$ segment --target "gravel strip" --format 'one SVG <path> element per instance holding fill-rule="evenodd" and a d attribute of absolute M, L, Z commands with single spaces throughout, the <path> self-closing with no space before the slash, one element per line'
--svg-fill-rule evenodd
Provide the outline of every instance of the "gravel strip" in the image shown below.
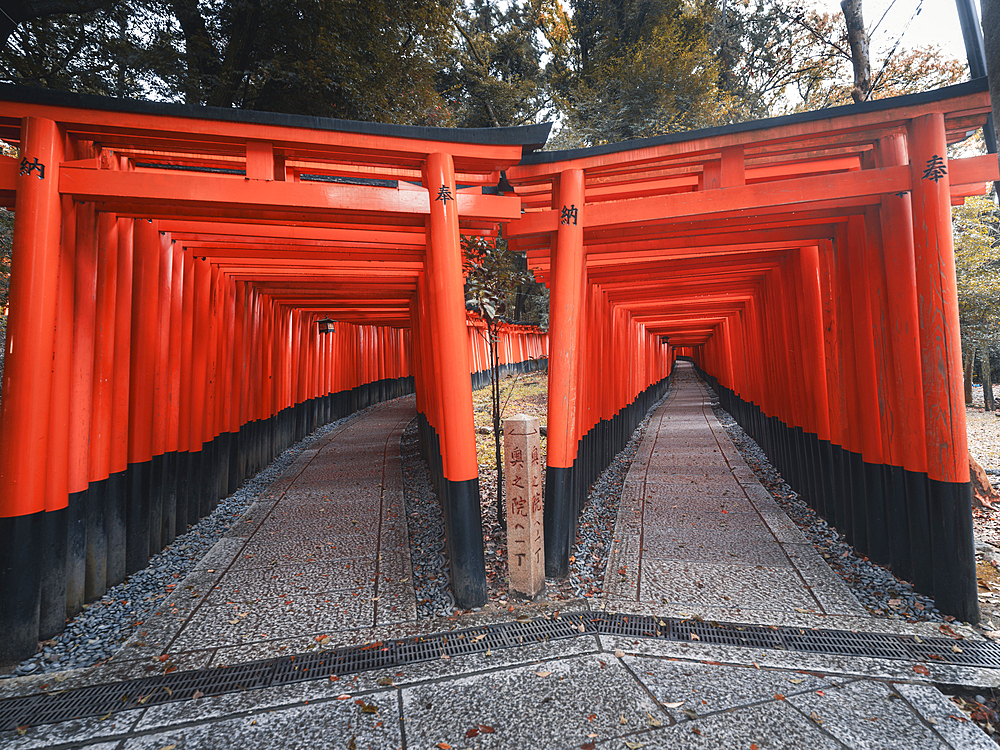
<path fill-rule="evenodd" d="M 933 599 L 914 591 L 912 585 L 895 577 L 890 571 L 858 555 L 837 530 L 831 527 L 792 490 L 769 461 L 760 447 L 719 404 L 716 394 L 708 388 L 713 411 L 730 438 L 761 483 L 771 494 L 777 503 L 798 526 L 835 572 L 844 580 L 861 603 L 873 616 L 891 620 L 944 622 L 953 621 L 953 617 L 942 615 L 936 607 Z"/>
<path fill-rule="evenodd" d="M 430 473 L 419 452 L 418 423 L 415 418 L 405 427 L 400 445 L 403 474 L 403 490 L 407 519 L 413 581 L 417 605 L 417 618 L 422 619 L 453 615 L 456 611 L 454 597 L 449 587 L 450 571 L 444 552 L 444 517 L 433 488 Z"/>
<path fill-rule="evenodd" d="M 258 498 L 295 460 L 303 450 L 347 421 L 365 413 L 367 409 L 320 428 L 279 455 L 269 466 L 247 481 L 235 493 L 220 501 L 218 507 L 150 560 L 147 567 L 133 574 L 122 583 L 108 590 L 102 598 L 90 604 L 55 637 L 42 643 L 42 650 L 18 665 L 12 674 L 0 675 L 0 679 L 23 675 L 47 673 L 92 666 L 109 658 L 154 611 L 228 530 Z"/>
<path fill-rule="evenodd" d="M 496 611 L 516 604 L 518 608 L 551 602 L 582 601 L 601 596 L 606 564 L 611 547 L 623 484 L 652 415 L 666 396 L 648 411 L 627 444 L 593 485 L 581 515 L 568 577 L 562 580 L 546 579 L 546 592 L 535 603 L 508 601 L 508 578 L 506 534 L 496 520 L 492 485 L 481 492 L 488 594 L 487 610 Z M 418 619 L 460 614 L 448 589 L 448 563 L 444 556 L 444 527 L 439 504 L 433 490 L 429 472 L 419 453 L 416 427 L 413 421 L 404 432 L 401 447 L 410 544 L 418 607 Z M 490 472 L 491 467 L 480 467 L 481 475 Z"/>

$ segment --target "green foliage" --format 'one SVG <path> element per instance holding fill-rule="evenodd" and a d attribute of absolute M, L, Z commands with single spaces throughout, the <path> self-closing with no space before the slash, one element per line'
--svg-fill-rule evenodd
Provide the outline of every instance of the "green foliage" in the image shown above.
<path fill-rule="evenodd" d="M 466 278 L 466 299 L 474 305 L 476 311 L 487 321 L 493 321 L 505 316 L 514 310 L 518 287 L 534 282 L 534 277 L 527 269 L 522 257 L 510 251 L 504 239 L 473 236 L 462 236 L 463 268 Z"/>
<path fill-rule="evenodd" d="M 726 119 L 731 99 L 720 87 L 718 61 L 708 35 L 710 10 L 706 4 L 693 7 L 681 0 L 576 0 L 573 4 L 576 25 L 574 58 L 575 80 L 567 85 L 562 104 L 568 112 L 569 127 L 585 145 L 632 139 L 711 125 Z"/>
<path fill-rule="evenodd" d="M 457 53 L 451 58 L 439 77 L 438 84 L 457 124 L 464 127 L 510 126 L 534 122 L 549 103 L 541 63 L 542 39 L 538 32 L 542 19 L 540 12 L 531 3 L 514 1 L 503 5 L 487 0 L 473 0 L 468 4 L 456 8 L 452 21 L 459 35 Z"/>
<path fill-rule="evenodd" d="M 963 347 L 967 355 L 973 350 L 992 351 L 1000 347 L 1000 213 L 993 201 L 987 198 L 967 198 L 965 204 L 952 208 L 959 308 Z"/>

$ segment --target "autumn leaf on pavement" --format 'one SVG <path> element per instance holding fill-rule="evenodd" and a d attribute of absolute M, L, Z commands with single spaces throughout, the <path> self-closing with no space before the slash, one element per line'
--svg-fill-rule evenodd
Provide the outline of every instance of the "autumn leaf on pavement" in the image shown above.
<path fill-rule="evenodd" d="M 550 671 L 539 671 L 534 673 L 540 677 L 546 677 L 551 675 L 553 673 Z"/>
<path fill-rule="evenodd" d="M 494 727 L 487 725 L 478 725 L 479 730 L 484 734 L 491 734 L 495 732 Z"/>
<path fill-rule="evenodd" d="M 662 705 L 668 708 L 677 708 L 681 706 L 686 701 L 681 701 L 677 702 L 663 703 Z"/>
<path fill-rule="evenodd" d="M 595 741 L 591 741 L 581 744 L 581 750 L 594 750 L 595 746 Z"/>
<path fill-rule="evenodd" d="M 443 742 L 439 742 L 434 746 L 441 749 L 439 750 L 452 750 L 452 746 L 447 743 Z"/>
<path fill-rule="evenodd" d="M 648 719 L 650 725 L 654 727 L 658 727 L 662 726 L 662 722 L 657 718 L 651 715 L 651 713 L 647 711 L 647 715 Z"/>
<path fill-rule="evenodd" d="M 916 673 L 928 676 L 930 675 L 930 671 L 926 666 L 922 665 L 915 665 L 912 669 Z"/>
<path fill-rule="evenodd" d="M 468 738 L 472 738 L 478 736 L 480 733 L 478 727 L 473 727 L 467 731 L 465 737 Z"/>
<path fill-rule="evenodd" d="M 640 742 L 635 742 L 625 741 L 624 744 L 632 750 L 636 750 L 639 748 L 645 747 L 645 744 Z"/>

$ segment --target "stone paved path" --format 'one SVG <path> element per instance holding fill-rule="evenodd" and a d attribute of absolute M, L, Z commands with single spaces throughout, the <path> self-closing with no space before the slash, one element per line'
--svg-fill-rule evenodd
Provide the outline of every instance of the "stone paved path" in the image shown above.
<path fill-rule="evenodd" d="M 269 749 L 486 749 L 789 748 L 948 748 L 955 750 L 996 750 L 997 745 L 963 715 L 933 684 L 961 684 L 981 692 L 1000 683 L 1000 669 L 958 667 L 938 662 L 841 656 L 584 633 L 569 637 L 361 672 L 144 707 L 0 733 L 0 747 L 108 750 Z M 402 399 L 361 414 L 307 450 L 166 601 L 157 616 L 109 663 L 96 669 L 4 681 L 0 698 L 103 684 L 153 674 L 307 653 L 339 646 L 445 631 L 443 621 L 417 623 L 410 578 L 398 452 L 399 434 L 413 414 L 412 399 Z M 868 617 L 757 483 L 710 412 L 704 388 L 682 364 L 669 399 L 656 413 L 627 480 L 618 526 L 618 551 L 608 571 L 608 599 L 586 606 L 665 616 L 700 615 L 721 620 L 941 636 L 929 622 L 909 626 Z M 454 629 L 483 623 L 480 613 L 449 624 Z"/>
<path fill-rule="evenodd" d="M 170 661 L 186 668 L 237 663 L 316 647 L 318 637 L 324 646 L 373 627 L 416 621 L 399 452 L 401 432 L 415 415 L 413 397 L 374 407 L 361 418 L 350 420 L 303 452 L 291 467 L 273 484 L 198 566 L 175 594 L 111 662 L 121 671 L 136 666 L 131 662 L 169 653 Z"/>
<path fill-rule="evenodd" d="M 816 616 L 827 619 L 826 627 L 841 627 L 835 620 L 869 619 L 869 614 L 754 476 L 712 412 L 708 389 L 697 377 L 690 363 L 678 361 L 669 396 L 653 417 L 624 485 L 615 538 L 618 542 L 608 567 L 605 588 L 609 609 L 647 610 L 658 615 L 698 614 L 718 620 L 782 624 L 814 624 Z"/>

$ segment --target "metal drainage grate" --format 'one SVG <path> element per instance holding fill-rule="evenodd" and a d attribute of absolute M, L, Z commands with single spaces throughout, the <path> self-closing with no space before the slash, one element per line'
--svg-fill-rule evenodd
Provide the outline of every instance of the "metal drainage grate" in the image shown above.
<path fill-rule="evenodd" d="M 653 639 L 853 657 L 922 661 L 961 666 L 1000 668 L 1000 645 L 994 643 L 831 630 L 723 623 L 598 612 L 578 612 L 550 618 L 502 623 L 415 637 L 271 659 L 232 666 L 212 668 L 0 700 L 0 731 L 91 716 L 104 716 L 124 710 L 192 699 L 195 695 L 212 696 L 417 663 L 594 634 Z"/>

